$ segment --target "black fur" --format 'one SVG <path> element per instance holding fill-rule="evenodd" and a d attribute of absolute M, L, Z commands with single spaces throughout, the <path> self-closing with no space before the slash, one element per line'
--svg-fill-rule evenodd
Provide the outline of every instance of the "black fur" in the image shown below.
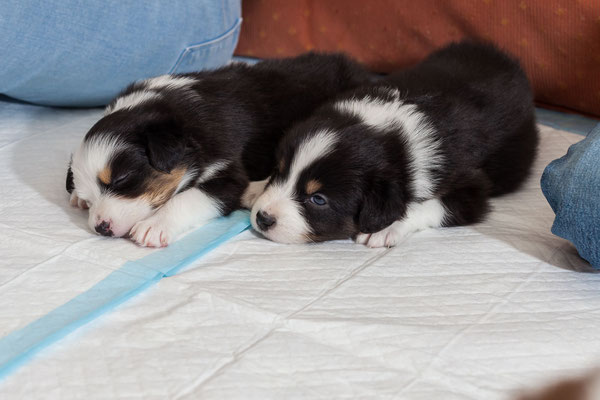
<path fill-rule="evenodd" d="M 278 155 L 283 165 L 289 166 L 296 151 L 306 138 L 319 132 L 328 131 L 339 137 L 335 150 L 315 162 L 303 172 L 296 187 L 297 200 L 303 207 L 304 216 L 312 229 L 311 239 L 315 241 L 350 237 L 360 233 L 376 232 L 403 218 L 410 202 L 422 202 L 411 189 L 413 174 L 409 167 L 412 155 L 400 132 L 402 126 L 370 127 L 352 114 L 338 110 L 335 105 L 344 100 L 366 98 L 384 103 L 393 100 L 392 89 L 398 89 L 403 104 L 414 104 L 431 125 L 444 162 L 432 172 L 436 182 L 431 197 L 440 199 L 450 215 L 445 222 L 447 226 L 471 224 L 482 220 L 489 209 L 488 197 L 515 191 L 526 178 L 535 157 L 538 137 L 535 123 L 532 93 L 527 79 L 518 62 L 489 44 L 462 42 L 450 45 L 436 52 L 415 67 L 391 75 L 382 82 L 367 85 L 340 96 L 333 102 L 322 107 L 310 118 L 292 128 L 282 140 Z M 303 189 L 309 179 L 315 179 L 323 184 L 320 193 L 329 199 L 327 206 L 315 207 Z M 276 172 L 270 182 L 286 179 L 286 169 Z"/>
<path fill-rule="evenodd" d="M 68 167 L 68 169 L 66 179 L 66 189 L 69 194 L 71 194 L 72 193 L 74 189 L 73 174 L 71 168 L 71 164 L 72 162 L 70 160 Z"/>
<path fill-rule="evenodd" d="M 171 114 L 165 114 L 144 128 L 144 141 L 146 152 L 150 165 L 159 171 L 169 173 L 180 163 L 185 152 L 186 141 L 181 140 L 180 133 L 184 131 L 184 124 L 176 121 Z"/>
<path fill-rule="evenodd" d="M 339 93 L 358 86 L 374 79 L 365 70 L 341 54 L 325 54 L 310 53 L 294 58 L 264 61 L 255 65 L 235 64 L 215 70 L 175 76 L 195 78 L 197 82 L 183 89 L 156 89 L 162 98 L 147 101 L 129 109 L 121 109 L 107 115 L 91 128 L 84 140 L 89 140 L 100 135 L 117 138 L 128 144 L 127 150 L 118 155 L 111 163 L 112 180 L 125 175 L 119 186 L 103 188 L 125 197 L 135 197 L 149 185 L 156 171 L 167 173 L 178 167 L 196 171 L 192 182 L 202 175 L 206 168 L 217 162 L 227 162 L 227 167 L 207 181 L 198 183 L 198 187 L 223 204 L 222 213 L 227 214 L 240 207 L 240 198 L 250 179 L 257 180 L 266 178 L 273 171 L 275 148 L 284 131 L 294 123 L 308 117 L 316 108 Z M 148 90 L 143 81 L 131 85 L 108 106 L 114 106 L 120 97 L 142 90 Z"/>

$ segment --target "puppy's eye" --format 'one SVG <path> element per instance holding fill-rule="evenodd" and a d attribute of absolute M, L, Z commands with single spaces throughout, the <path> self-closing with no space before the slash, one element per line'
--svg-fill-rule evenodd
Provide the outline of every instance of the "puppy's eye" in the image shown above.
<path fill-rule="evenodd" d="M 130 172 L 126 172 L 114 178 L 111 182 L 111 186 L 117 186 L 121 185 L 126 182 L 126 181 L 129 177 L 131 174 Z"/>
<path fill-rule="evenodd" d="M 327 200 L 326 197 L 320 194 L 315 194 L 310 197 L 310 201 L 315 204 L 319 206 L 322 206 L 327 204 Z"/>

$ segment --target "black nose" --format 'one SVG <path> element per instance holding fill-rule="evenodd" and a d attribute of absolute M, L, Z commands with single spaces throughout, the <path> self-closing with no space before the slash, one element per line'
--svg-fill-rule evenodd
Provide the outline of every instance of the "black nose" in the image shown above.
<path fill-rule="evenodd" d="M 95 226 L 95 231 L 100 234 L 104 236 L 113 236 L 113 232 L 110 228 L 110 223 L 106 221 L 102 221 L 101 223 Z"/>
<path fill-rule="evenodd" d="M 272 226 L 275 224 L 276 220 L 274 217 L 267 213 L 263 211 L 259 211 L 257 214 L 256 218 L 256 222 L 258 226 L 261 231 L 266 231 Z"/>

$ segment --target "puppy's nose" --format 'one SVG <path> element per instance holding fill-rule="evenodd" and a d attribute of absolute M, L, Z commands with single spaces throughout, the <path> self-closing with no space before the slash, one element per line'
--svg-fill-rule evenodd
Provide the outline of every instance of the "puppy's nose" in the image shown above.
<path fill-rule="evenodd" d="M 272 226 L 276 223 L 276 219 L 271 215 L 263 211 L 259 211 L 257 214 L 256 218 L 256 222 L 261 231 L 266 231 Z"/>
<path fill-rule="evenodd" d="M 101 223 L 96 225 L 95 227 L 95 231 L 100 234 L 104 236 L 113 236 L 113 232 L 110 228 L 110 223 L 107 221 L 102 221 Z"/>

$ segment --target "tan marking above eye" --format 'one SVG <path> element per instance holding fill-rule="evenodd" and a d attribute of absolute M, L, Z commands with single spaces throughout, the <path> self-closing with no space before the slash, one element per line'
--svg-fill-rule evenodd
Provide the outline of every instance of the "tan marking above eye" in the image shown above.
<path fill-rule="evenodd" d="M 154 172 L 152 176 L 147 181 L 147 186 L 145 192 L 140 196 L 147 199 L 152 206 L 157 207 L 161 206 L 171 198 L 185 174 L 187 170 L 186 168 L 176 168 L 170 173 Z"/>
<path fill-rule="evenodd" d="M 322 188 L 322 184 L 318 181 L 314 179 L 312 179 L 308 181 L 306 185 L 306 193 L 310 195 L 318 191 Z"/>
<path fill-rule="evenodd" d="M 111 174 L 112 172 L 110 167 L 106 166 L 98 173 L 98 179 L 103 183 L 107 185 L 109 185 L 111 181 Z"/>

